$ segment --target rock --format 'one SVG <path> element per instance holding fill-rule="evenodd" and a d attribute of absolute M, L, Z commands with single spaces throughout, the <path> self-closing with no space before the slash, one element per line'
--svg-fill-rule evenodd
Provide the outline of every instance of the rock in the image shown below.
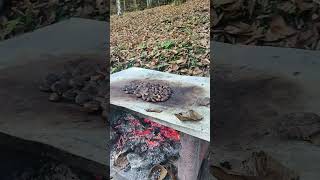
<path fill-rule="evenodd" d="M 83 92 L 82 92 L 78 93 L 78 94 L 75 98 L 75 102 L 80 105 L 82 105 L 87 102 L 91 100 L 92 98 L 88 95 L 90 94 Z"/>
<path fill-rule="evenodd" d="M 51 95 L 50 93 L 49 100 L 49 101 L 56 102 L 60 101 L 61 98 L 60 97 L 57 93 L 52 93 Z"/>

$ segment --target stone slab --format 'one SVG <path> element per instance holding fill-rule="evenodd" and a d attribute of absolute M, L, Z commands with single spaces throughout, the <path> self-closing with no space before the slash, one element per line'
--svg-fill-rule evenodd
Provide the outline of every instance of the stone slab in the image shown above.
<path fill-rule="evenodd" d="M 257 114 L 259 110 L 258 106 L 267 102 L 274 105 L 272 108 L 280 113 L 293 112 L 312 112 L 320 114 L 320 97 L 319 93 L 320 89 L 320 51 L 314 51 L 285 48 L 248 46 L 240 45 L 233 45 L 215 42 L 211 42 L 211 51 L 216 70 L 222 67 L 231 67 L 227 71 L 233 75 L 228 79 L 234 79 L 233 83 L 239 83 L 238 79 L 254 79 L 258 76 L 277 77 L 281 80 L 285 80 L 289 83 L 278 82 L 278 85 L 282 83 L 282 87 L 271 85 L 277 85 L 270 82 L 270 95 L 260 99 L 245 99 L 250 98 L 249 94 L 242 95 L 242 99 L 234 99 L 239 105 L 249 107 L 250 103 L 258 100 L 256 108 L 252 107 L 248 109 L 249 114 L 253 115 Z M 272 123 L 276 120 L 275 116 L 260 119 L 261 115 L 256 118 L 251 120 L 243 118 L 241 122 L 235 120 L 223 119 L 228 114 L 220 114 L 219 117 L 225 123 L 214 130 L 219 131 L 212 145 L 211 150 L 214 154 L 213 164 L 218 165 L 219 162 L 239 162 L 239 164 L 254 151 L 258 151 L 263 150 L 287 167 L 297 172 L 301 175 L 300 179 L 305 180 L 309 180 L 320 179 L 320 168 L 319 164 L 320 156 L 320 147 L 307 142 L 297 141 L 284 141 L 270 135 L 263 135 L 264 132 L 272 132 Z M 274 97 L 281 95 L 276 93 L 281 93 L 289 103 L 282 106 L 273 101 Z M 291 95 L 292 88 L 297 88 L 297 94 Z M 257 96 L 255 92 L 262 90 L 256 90 L 252 89 L 253 97 Z M 211 93 L 221 94 L 226 93 L 225 91 L 213 92 Z M 259 132 L 254 132 L 256 128 L 262 130 Z M 233 170 L 236 171 L 237 167 L 233 166 Z M 219 105 L 218 100 L 215 104 Z M 238 88 L 242 86 L 234 86 Z M 286 86 L 291 84 L 292 86 Z"/>
<path fill-rule="evenodd" d="M 31 32 L 2 42 L 0 42 L 0 101 L 4 103 L 0 111 L 0 133 L 10 135 L 17 138 L 49 145 L 62 151 L 67 152 L 68 162 L 74 165 L 97 174 L 106 175 L 108 160 L 107 142 L 108 132 L 106 126 L 106 121 L 98 116 L 90 116 L 83 112 L 75 105 L 63 103 L 52 103 L 47 100 L 49 94 L 39 92 L 38 86 L 43 77 L 49 72 L 61 70 L 66 61 L 75 60 L 85 60 L 102 63 L 106 60 L 106 51 L 108 35 L 107 30 L 107 23 L 98 21 L 74 18 Z M 79 158 L 85 160 L 78 164 L 72 163 L 74 159 L 76 163 Z"/>
<path fill-rule="evenodd" d="M 210 106 L 200 106 L 196 103 L 199 98 L 210 98 L 210 79 L 205 77 L 184 76 L 140 68 L 133 67 L 113 74 L 111 75 L 110 84 L 110 104 L 116 106 L 138 113 L 143 116 L 153 119 L 154 121 L 182 132 L 210 142 Z M 170 99 L 165 102 L 155 103 L 146 102 L 129 94 L 125 94 L 122 90 L 123 86 L 128 84 L 133 80 L 158 80 L 167 82 L 173 90 L 173 94 Z M 199 121 L 180 121 L 174 114 L 187 111 L 191 109 L 203 115 L 203 119 Z M 145 110 L 149 108 L 163 110 L 159 113 L 155 112 L 148 112 Z"/>

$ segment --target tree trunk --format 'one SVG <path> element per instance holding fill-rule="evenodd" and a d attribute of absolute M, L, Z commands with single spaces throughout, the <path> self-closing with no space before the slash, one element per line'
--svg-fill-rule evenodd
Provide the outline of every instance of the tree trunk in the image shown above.
<path fill-rule="evenodd" d="M 116 0 L 117 8 L 117 15 L 120 15 L 118 16 L 122 15 L 121 5 L 120 0 Z"/>
<path fill-rule="evenodd" d="M 135 10 L 138 10 L 138 7 L 137 0 L 134 0 L 134 6 Z"/>
<path fill-rule="evenodd" d="M 126 2 L 127 1 L 123 0 L 123 10 L 125 13 L 126 9 Z"/>

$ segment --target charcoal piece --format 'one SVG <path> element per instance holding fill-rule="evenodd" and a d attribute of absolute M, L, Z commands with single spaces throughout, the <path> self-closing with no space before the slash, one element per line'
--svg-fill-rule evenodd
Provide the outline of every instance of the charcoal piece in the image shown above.
<path fill-rule="evenodd" d="M 86 102 L 90 101 L 92 99 L 90 95 L 89 97 L 89 94 L 84 92 L 82 92 L 78 93 L 78 94 L 75 98 L 75 102 L 80 105 L 82 105 Z"/>

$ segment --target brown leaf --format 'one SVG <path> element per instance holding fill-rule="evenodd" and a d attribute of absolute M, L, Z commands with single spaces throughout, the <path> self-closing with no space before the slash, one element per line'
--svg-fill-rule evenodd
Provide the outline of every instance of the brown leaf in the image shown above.
<path fill-rule="evenodd" d="M 159 171 L 160 173 L 160 174 L 157 178 L 156 180 L 161 180 L 165 179 L 166 175 L 167 177 L 168 172 L 166 168 L 161 165 L 155 165 L 155 166 L 151 168 L 153 169 L 151 169 L 148 177 L 151 178 L 155 176 L 156 178 L 155 173 L 156 175 Z"/>
<path fill-rule="evenodd" d="M 250 25 L 242 22 L 238 22 L 240 23 L 235 23 L 231 25 L 226 26 L 224 29 L 224 31 L 230 34 L 236 34 L 234 35 L 243 34 L 250 33 L 252 30 Z"/>
<path fill-rule="evenodd" d="M 198 67 L 196 67 L 193 71 L 192 75 L 193 74 L 194 75 L 198 75 L 204 72 Z"/>
<path fill-rule="evenodd" d="M 125 154 L 126 153 L 121 153 L 123 152 L 119 153 L 116 157 L 114 161 L 114 165 L 118 167 L 122 168 L 126 167 L 129 163 L 129 162 Z"/>
<path fill-rule="evenodd" d="M 297 8 L 295 4 L 294 4 L 290 1 L 286 1 L 284 2 L 283 2 L 278 5 L 278 9 L 279 9 L 286 13 L 291 14 L 295 13 L 296 9 Z"/>
<path fill-rule="evenodd" d="M 144 109 L 148 112 L 152 112 L 161 113 L 163 111 L 159 109 L 148 108 L 150 109 Z"/>
<path fill-rule="evenodd" d="M 273 18 L 270 24 L 270 28 L 267 32 L 265 37 L 265 41 L 266 41 L 270 42 L 279 40 L 287 37 L 292 35 L 296 33 L 296 32 L 293 28 L 286 24 L 286 23 L 282 16 L 277 16 Z"/>
<path fill-rule="evenodd" d="M 186 112 L 182 112 L 174 115 L 180 120 L 183 121 L 199 121 L 203 119 L 203 116 L 193 110 L 190 110 Z"/>
<path fill-rule="evenodd" d="M 249 13 L 250 17 L 252 17 L 254 9 L 256 5 L 256 0 L 250 0 L 249 3 Z"/>
<path fill-rule="evenodd" d="M 212 4 L 215 6 L 219 7 L 220 6 L 234 3 L 237 1 L 235 0 L 214 0 Z"/>

